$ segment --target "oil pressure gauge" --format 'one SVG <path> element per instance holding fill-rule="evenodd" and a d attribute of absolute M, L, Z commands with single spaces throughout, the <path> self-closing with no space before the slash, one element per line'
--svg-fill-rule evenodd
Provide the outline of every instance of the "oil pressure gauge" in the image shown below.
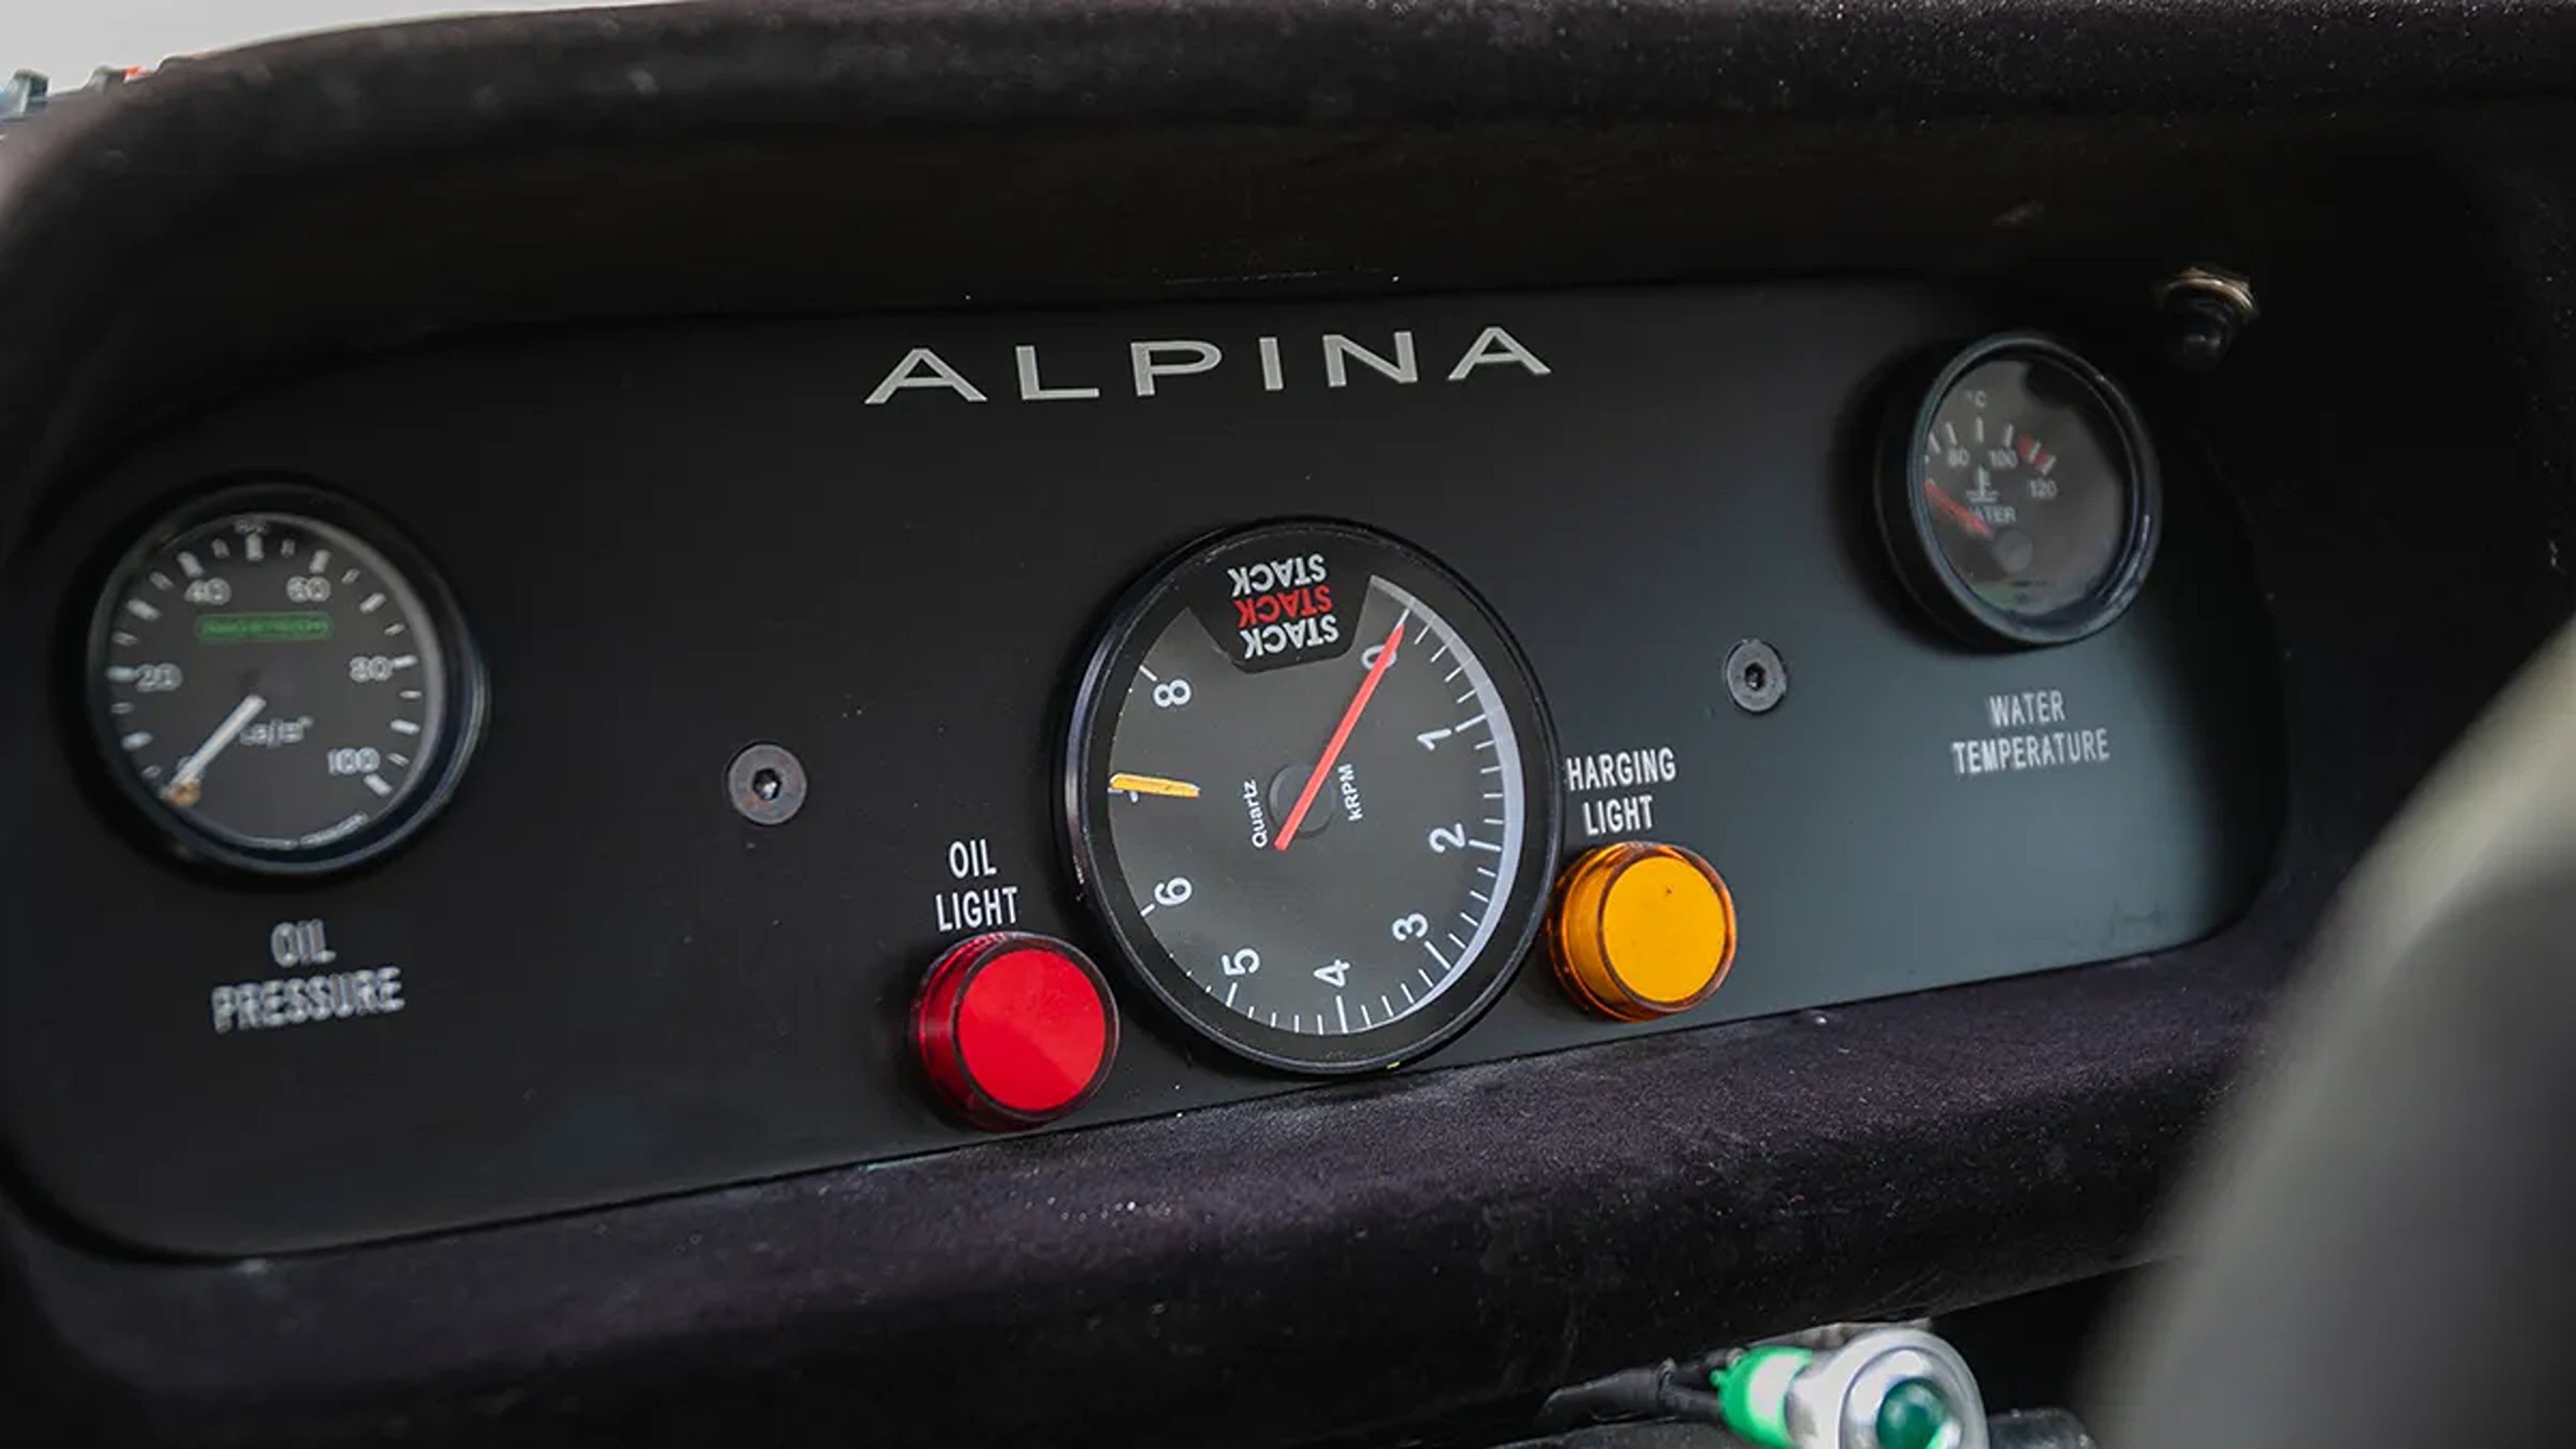
<path fill-rule="evenodd" d="M 424 560 L 384 523 L 338 496 L 300 485 L 259 485 L 222 491 L 176 511 L 146 531 L 112 573 L 92 615 L 83 666 L 90 721 L 112 778 L 168 847 L 186 857 L 268 874 L 316 875 L 378 855 L 404 840 L 444 803 L 471 748 L 483 711 L 482 678 L 454 603 Z"/>
<path fill-rule="evenodd" d="M 1341 1074 L 1419 1057 L 1464 1029 L 1499 993 L 1531 944 L 1552 878 L 1558 832 L 1551 731 L 1526 665 L 1495 619 L 1455 576 L 1404 542 L 1354 525 L 1298 522 L 1258 527 L 1214 539 L 1167 565 L 1121 608 L 1083 681 L 1069 742 L 1065 793 L 1079 883 L 1140 981 L 1198 1033 L 1242 1057 L 1286 1070 Z"/>
<path fill-rule="evenodd" d="M 2028 646 L 2067 643 L 2106 628 L 2129 606 L 2146 579 L 2162 520 L 2158 473 L 2138 412 L 2105 374 L 2054 340 L 2030 334 L 2006 334 L 1977 343 L 1948 361 L 1925 391 L 1905 400 L 1878 482 L 1880 519 L 1895 563 L 1910 592 L 1947 626 L 1971 639 Z"/>

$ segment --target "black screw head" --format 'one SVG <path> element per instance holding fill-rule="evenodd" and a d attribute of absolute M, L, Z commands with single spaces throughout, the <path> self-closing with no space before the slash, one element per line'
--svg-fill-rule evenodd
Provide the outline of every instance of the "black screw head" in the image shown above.
<path fill-rule="evenodd" d="M 1738 707 L 1751 714 L 1763 714 L 1776 707 L 1786 695 L 1789 681 L 1785 664 L 1776 649 L 1765 640 L 1745 639 L 1734 645 L 1727 658 L 1724 679 L 1729 695 Z"/>
<path fill-rule="evenodd" d="M 807 794 L 807 780 L 802 764 L 792 752 L 776 744 L 762 743 L 750 746 L 735 757 L 727 771 L 727 794 L 735 811 L 755 825 L 773 826 L 785 823 L 801 809 Z"/>

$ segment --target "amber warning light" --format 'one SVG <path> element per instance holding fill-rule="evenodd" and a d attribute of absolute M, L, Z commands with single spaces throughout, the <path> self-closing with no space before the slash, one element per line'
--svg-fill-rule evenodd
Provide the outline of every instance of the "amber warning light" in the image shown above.
<path fill-rule="evenodd" d="M 1709 998 L 1723 982 L 1734 957 L 1737 919 L 1731 895 L 1717 872 L 1697 854 L 1674 846 L 1630 842 L 1599 847 L 1580 856 L 1561 878 L 1547 933 L 1559 981 L 1578 1005 L 1616 1020 L 1642 1022 L 1688 1010 Z"/>

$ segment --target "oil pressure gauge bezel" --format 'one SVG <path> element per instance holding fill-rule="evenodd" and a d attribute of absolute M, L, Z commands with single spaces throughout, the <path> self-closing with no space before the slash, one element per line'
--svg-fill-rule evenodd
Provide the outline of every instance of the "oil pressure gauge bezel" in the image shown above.
<path fill-rule="evenodd" d="M 181 862 L 255 876 L 313 879 L 377 860 L 407 842 L 448 803 L 478 742 L 488 706 L 484 669 L 457 602 L 431 561 L 389 522 L 344 495 L 292 477 L 225 481 L 161 510 L 103 576 L 78 649 L 78 695 L 99 763 L 139 833 Z"/>

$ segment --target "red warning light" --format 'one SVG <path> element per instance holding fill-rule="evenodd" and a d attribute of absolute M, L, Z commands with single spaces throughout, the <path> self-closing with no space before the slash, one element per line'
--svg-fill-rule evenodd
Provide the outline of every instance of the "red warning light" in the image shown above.
<path fill-rule="evenodd" d="M 946 1103 L 971 1124 L 995 1130 L 1023 1129 L 1060 1118 L 1090 1098 L 1107 1076 L 1119 1042 L 1116 1007 L 1103 976 L 1088 958 L 1067 943 L 1035 934 L 1006 932 L 972 938 L 947 951 L 931 969 L 913 1006 L 914 1046 L 933 1085 Z"/>

